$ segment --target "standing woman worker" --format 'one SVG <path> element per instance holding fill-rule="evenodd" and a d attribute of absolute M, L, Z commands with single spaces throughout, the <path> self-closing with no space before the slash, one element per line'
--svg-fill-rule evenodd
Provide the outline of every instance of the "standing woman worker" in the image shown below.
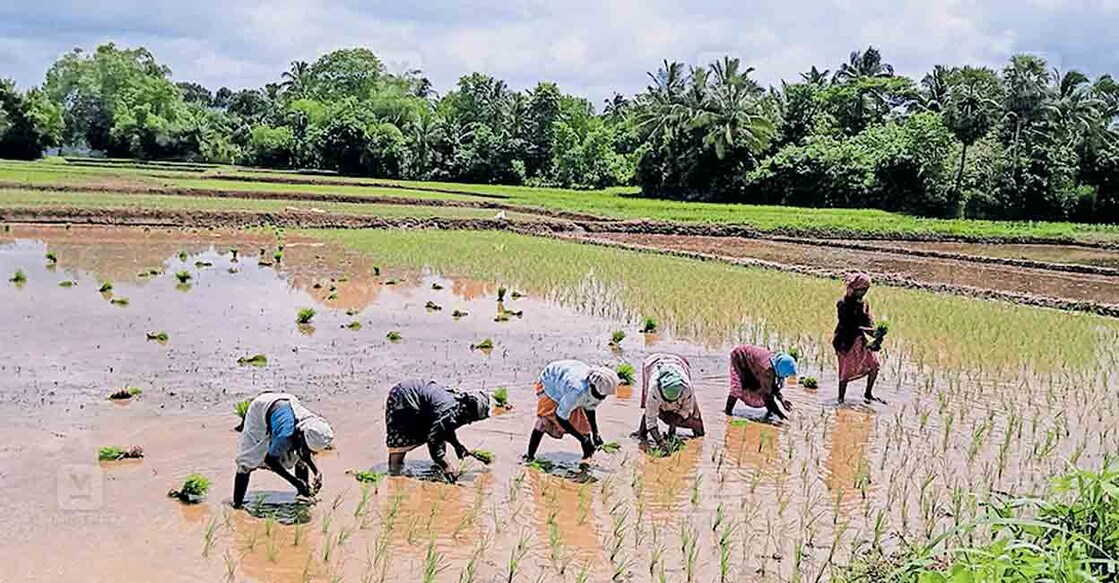
<path fill-rule="evenodd" d="M 789 354 L 771 351 L 763 347 L 751 345 L 741 345 L 732 350 L 730 357 L 730 385 L 724 413 L 730 416 L 736 403 L 739 399 L 747 406 L 766 409 L 766 417 L 775 416 L 783 420 L 787 418 L 781 406 L 786 410 L 792 409 L 789 402 L 780 394 L 786 377 L 795 376 L 797 372 L 796 361 Z"/>
<path fill-rule="evenodd" d="M 838 401 L 842 403 L 845 398 L 848 383 L 866 377 L 867 381 L 864 397 L 867 401 L 885 402 L 873 395 L 873 390 L 880 366 L 879 362 L 866 336 L 874 334 L 875 324 L 869 304 L 864 297 L 871 286 L 871 279 L 867 274 L 859 273 L 848 277 L 845 296 L 837 302 L 837 323 L 833 338 L 833 346 L 837 354 L 839 383 L 838 388 Z"/>
<path fill-rule="evenodd" d="M 300 496 L 311 497 L 322 487 L 321 475 L 313 460 L 313 455 L 331 447 L 334 437 L 332 428 L 323 418 L 302 406 L 297 398 L 287 393 L 266 392 L 253 399 L 245 416 L 241 434 L 232 502 L 234 508 L 242 508 L 252 472 L 257 469 L 266 468 L 281 476 L 295 488 Z M 314 483 L 310 481 L 309 471 L 314 473 Z"/>

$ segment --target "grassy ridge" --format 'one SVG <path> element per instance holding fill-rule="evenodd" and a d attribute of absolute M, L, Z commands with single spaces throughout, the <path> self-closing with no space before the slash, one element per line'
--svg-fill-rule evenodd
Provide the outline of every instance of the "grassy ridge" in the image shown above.
<path fill-rule="evenodd" d="M 390 218 L 410 217 L 417 218 L 437 217 L 458 218 L 489 218 L 494 216 L 495 210 L 483 209 L 385 204 L 367 204 L 311 201 L 265 200 L 234 198 L 191 197 L 168 195 L 127 195 L 119 194 L 8 190 L 0 189 L 0 207 L 71 206 L 98 209 L 140 208 L 174 210 L 234 210 L 277 213 L 293 207 L 301 210 L 318 209 L 332 213 L 363 216 L 374 216 Z M 533 218 L 519 213 L 507 213 L 507 218 L 512 220 Z"/>
<path fill-rule="evenodd" d="M 610 219 L 647 219 L 696 223 L 739 224 L 766 231 L 794 229 L 821 232 L 838 229 L 878 235 L 944 235 L 970 237 L 1062 238 L 1089 241 L 1119 242 L 1119 225 L 1100 225 L 1044 222 L 1013 222 L 928 219 L 870 209 L 825 209 L 669 201 L 635 197 L 634 189 L 618 188 L 601 191 L 581 191 L 547 188 L 395 181 L 382 181 L 402 188 L 315 184 L 318 177 L 288 173 L 249 171 L 226 167 L 199 173 L 164 171 L 139 167 L 80 167 L 53 159 L 31 163 L 0 163 L 0 180 L 31 182 L 40 185 L 80 183 L 84 180 L 105 180 L 116 177 L 159 185 L 232 191 L 313 192 L 340 194 L 372 194 L 433 199 L 472 200 L 472 194 L 498 195 L 512 204 L 591 214 Z M 307 182 L 294 184 L 238 181 L 239 176 L 271 176 Z M 371 179 L 349 179 L 333 176 L 319 180 L 367 182 Z M 458 194 L 409 189 L 430 188 L 456 190 Z"/>

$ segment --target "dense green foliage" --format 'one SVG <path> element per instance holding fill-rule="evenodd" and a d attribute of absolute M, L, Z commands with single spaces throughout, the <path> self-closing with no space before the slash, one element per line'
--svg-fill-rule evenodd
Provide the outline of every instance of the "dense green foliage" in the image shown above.
<path fill-rule="evenodd" d="M 893 557 L 874 555 L 847 568 L 837 579 L 848 583 L 885 581 L 931 583 L 1025 582 L 1044 581 L 1115 581 L 1119 565 L 1119 472 L 1112 463 L 1106 463 L 1099 472 L 1080 470 L 1058 479 L 1049 499 L 997 500 L 990 504 L 987 518 L 936 538 L 928 543 Z M 973 547 L 959 544 L 979 528 L 991 528 L 992 540 Z"/>
<path fill-rule="evenodd" d="M 1093 81 L 1078 72 L 1050 71 L 1042 58 L 1018 54 L 1001 71 L 972 67 L 937 67 L 919 82 L 896 74 L 875 48 L 854 52 L 834 73 L 814 67 L 799 80 L 766 89 L 751 78 L 752 69 L 728 57 L 701 67 L 666 61 L 651 77 L 649 87 L 631 99 L 616 94 L 599 113 L 587 99 L 564 94 L 554 83 L 542 82 L 524 91 L 511 90 L 503 81 L 481 73 L 464 75 L 453 89 L 439 96 L 419 71 L 391 74 L 373 52 L 360 48 L 335 50 L 310 63 L 295 61 L 278 82 L 256 89 L 212 91 L 195 83 L 171 81 L 170 72 L 145 49 L 121 49 L 109 43 L 88 54 L 77 49 L 52 65 L 42 89 L 19 96 L 9 84 L 1 89 L 0 156 L 29 157 L 58 142 L 118 157 L 211 161 L 278 168 L 313 168 L 354 175 L 432 181 L 593 188 L 637 184 L 645 196 L 687 200 L 892 210 L 928 216 L 1119 221 L 1119 84 L 1106 74 Z"/>

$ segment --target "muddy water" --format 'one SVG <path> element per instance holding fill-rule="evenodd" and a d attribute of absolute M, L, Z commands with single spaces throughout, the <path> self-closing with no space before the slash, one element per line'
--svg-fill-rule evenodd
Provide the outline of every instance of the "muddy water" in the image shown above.
<path fill-rule="evenodd" d="M 594 237 L 651 246 L 706 253 L 732 257 L 747 258 L 839 270 L 853 269 L 892 274 L 921 282 L 959 285 L 1072 300 L 1085 300 L 1119 305 L 1119 278 L 1113 276 L 1080 274 L 982 264 L 956 260 L 908 257 L 886 252 L 865 251 L 753 239 L 718 237 L 698 237 L 667 235 L 600 234 Z"/>
<path fill-rule="evenodd" d="M 239 581 L 423 580 L 426 566 L 437 581 L 490 581 L 585 580 L 648 580 L 663 569 L 667 580 L 718 581 L 723 558 L 730 578 L 786 582 L 795 570 L 813 579 L 873 540 L 876 522 L 886 548 L 950 526 L 976 510 L 964 492 L 998 489 L 1034 492 L 1069 459 L 1090 466 L 1119 443 L 1111 418 L 1119 411 L 1119 399 L 1109 391 L 1116 347 L 1099 346 L 1099 367 L 1074 374 L 928 369 L 904 353 L 887 354 L 879 392 L 890 405 L 834 405 L 834 372 L 826 361 L 811 358 L 802 373 L 820 377 L 821 390 L 785 389 L 795 412 L 789 423 L 774 425 L 724 415 L 727 346 L 692 344 L 686 336 L 630 334 L 619 353 L 605 346 L 611 331 L 626 324 L 541 299 L 556 290 L 533 289 L 507 306 L 525 314 L 506 323 L 494 323 L 496 282 L 472 278 L 470 273 L 433 274 L 417 264 L 382 264 L 372 255 L 302 236 L 250 233 L 15 227 L 0 240 L 0 275 L 24 270 L 27 282 L 0 286 L 6 332 L 0 355 L 0 487 L 8 534 L 0 548 L 0 580 Z M 638 391 L 628 390 L 599 408 L 603 436 L 623 444 L 620 453 L 598 455 L 586 479 L 574 480 L 526 469 L 516 462 L 532 423 L 531 383 L 540 367 L 553 358 L 638 362 L 651 350 L 677 351 L 690 359 L 709 433 L 670 458 L 650 458 L 628 436 L 639 420 Z M 287 527 L 228 508 L 237 436 L 232 404 L 267 388 L 291 391 L 335 424 L 337 449 L 319 457 L 326 486 L 308 524 Z M 497 462 L 488 468 L 468 464 L 458 486 L 395 478 L 364 489 L 346 471 L 384 466 L 383 399 L 396 379 L 427 375 L 464 388 L 509 386 L 514 409 L 459 432 L 464 444 L 497 452 Z M 215 481 L 206 503 L 186 507 L 165 497 L 190 472 L 201 472 Z M 143 445 L 144 460 L 97 464 L 96 449 L 108 445 Z M 546 440 L 540 457 L 574 466 L 576 444 Z M 291 492 L 281 479 L 258 471 L 248 497 Z M 123 406 L 104 399 L 109 392 L 126 384 L 143 389 L 142 397 Z M 312 329 L 296 327 L 295 312 L 304 306 L 318 309 Z M 263 369 L 237 366 L 236 358 L 259 352 L 270 358 Z M 263 248 L 266 263 L 282 242 L 283 256 L 279 265 L 257 265 Z M 488 355 L 469 347 L 487 336 L 497 345 Z M 146 340 L 145 332 L 167 331 L 167 345 Z M 192 273 L 190 289 L 179 287 L 174 271 Z M 113 279 L 112 296 L 96 291 L 104 279 Z M 409 458 L 422 471 L 427 456 L 419 450 Z M 1065 404 L 1096 403 L 1055 416 Z M 387 342 L 387 330 L 400 330 L 402 342 Z M 47 268 L 46 252 L 57 253 L 58 266 Z M 111 297 L 130 298 L 127 307 L 110 304 Z M 364 325 L 357 332 L 342 327 L 355 319 Z M 240 249 L 240 261 L 232 262 L 229 247 Z M 456 322 L 452 309 L 470 313 Z M 142 269 L 163 274 L 139 278 Z"/>

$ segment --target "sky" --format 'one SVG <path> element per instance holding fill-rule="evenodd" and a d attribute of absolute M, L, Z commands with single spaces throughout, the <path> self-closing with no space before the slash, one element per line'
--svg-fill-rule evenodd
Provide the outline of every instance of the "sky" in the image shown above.
<path fill-rule="evenodd" d="M 1119 76 L 1119 0 L 371 0 L 98 0 L 0 0 L 0 78 L 12 77 L 22 89 L 41 84 L 49 64 L 76 46 L 88 50 L 109 41 L 128 47 L 144 46 L 172 70 L 175 80 L 196 81 L 213 89 L 257 87 L 277 79 L 293 60 L 313 61 L 318 55 L 336 48 L 364 46 L 378 54 L 393 72 L 421 68 L 441 93 L 450 90 L 459 76 L 481 70 L 520 90 L 545 79 L 558 82 L 562 90 L 601 102 L 616 91 L 627 95 L 641 91 L 663 59 L 703 64 L 729 54 L 756 68 L 755 78 L 768 85 L 794 78 L 812 66 L 835 70 L 851 51 L 875 45 L 899 73 L 920 77 L 935 64 L 1003 65 L 1011 54 L 1025 52 L 1041 55 L 1054 67 Z"/>

